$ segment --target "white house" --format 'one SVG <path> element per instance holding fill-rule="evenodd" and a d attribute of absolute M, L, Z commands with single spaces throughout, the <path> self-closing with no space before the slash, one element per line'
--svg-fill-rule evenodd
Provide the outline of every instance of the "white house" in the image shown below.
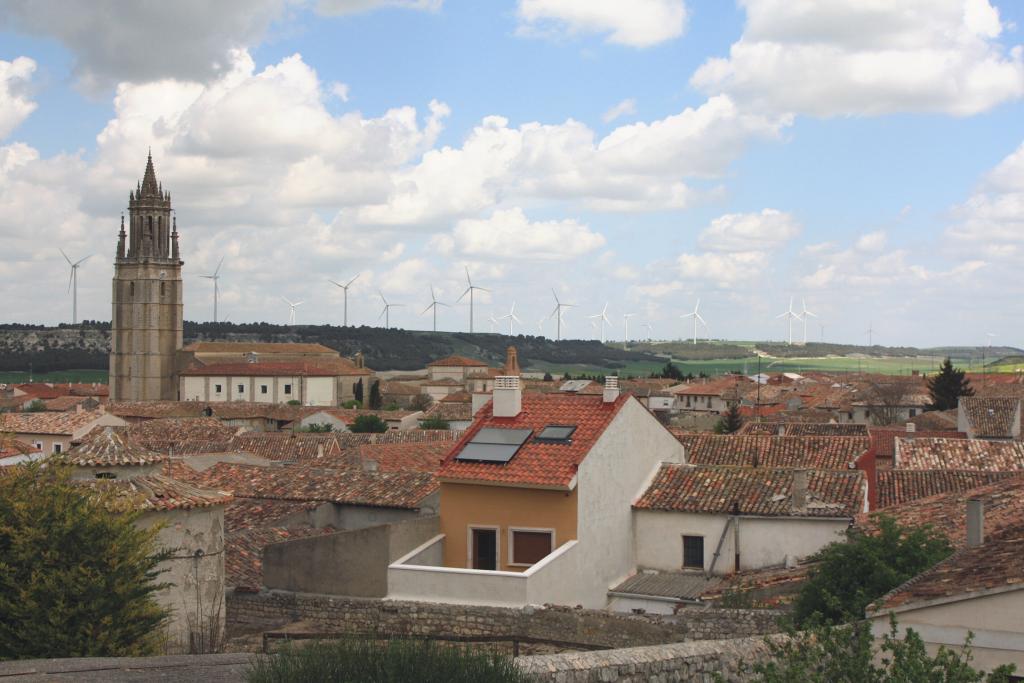
<path fill-rule="evenodd" d="M 339 358 L 329 361 L 259 362 L 221 363 L 192 367 L 182 371 L 179 377 L 179 397 L 184 401 L 223 402 L 287 403 L 294 400 L 305 406 L 336 406 L 355 397 L 359 383 L 363 382 L 364 392 L 368 392 L 371 371 Z"/>

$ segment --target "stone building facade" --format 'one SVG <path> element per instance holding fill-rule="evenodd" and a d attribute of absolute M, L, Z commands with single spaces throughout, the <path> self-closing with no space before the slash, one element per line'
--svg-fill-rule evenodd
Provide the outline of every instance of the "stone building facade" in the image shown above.
<path fill-rule="evenodd" d="M 129 230 L 126 234 L 123 216 L 117 247 L 112 292 L 112 327 L 109 381 L 111 400 L 177 400 L 177 385 L 175 374 L 176 355 L 183 345 L 182 262 L 180 258 L 176 220 L 172 216 L 171 197 L 156 180 L 151 154 L 148 158 L 143 180 L 129 195 Z"/>

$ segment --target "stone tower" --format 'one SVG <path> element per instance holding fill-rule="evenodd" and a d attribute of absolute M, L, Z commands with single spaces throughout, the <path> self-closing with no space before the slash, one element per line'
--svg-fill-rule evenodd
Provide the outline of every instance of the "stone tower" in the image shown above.
<path fill-rule="evenodd" d="M 109 383 L 111 400 L 177 400 L 176 352 L 182 348 L 183 336 L 182 262 L 180 258 L 176 222 L 172 215 L 170 194 L 164 192 L 156 179 L 152 158 L 150 153 L 142 182 L 130 193 L 128 234 L 122 217 L 116 254 L 112 293 L 112 327 Z"/>

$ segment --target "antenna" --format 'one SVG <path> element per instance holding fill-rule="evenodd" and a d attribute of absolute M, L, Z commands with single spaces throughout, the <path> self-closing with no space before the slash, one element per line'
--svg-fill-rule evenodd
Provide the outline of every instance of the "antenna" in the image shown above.
<path fill-rule="evenodd" d="M 468 287 L 456 301 L 456 303 L 464 298 L 468 293 L 470 304 L 470 333 L 474 332 L 474 291 L 477 290 L 488 292 L 491 290 L 473 285 L 468 268 L 466 265 L 465 271 Z"/>
<path fill-rule="evenodd" d="M 700 300 L 698 297 L 694 310 L 690 313 L 684 314 L 680 316 L 683 319 L 692 317 L 693 321 L 693 344 L 697 345 L 698 322 L 704 325 L 706 331 L 708 331 L 708 327 L 707 323 L 699 313 Z"/>
<path fill-rule="evenodd" d="M 792 345 L 793 341 L 793 319 L 801 320 L 800 315 L 793 310 L 793 297 L 791 297 L 788 309 L 776 317 L 777 319 L 786 318 L 788 322 L 788 329 L 789 333 L 788 340 L 788 345 Z"/>
<path fill-rule="evenodd" d="M 384 305 L 383 310 L 378 318 L 378 322 L 381 318 L 385 318 L 385 329 L 389 329 L 389 317 L 390 309 L 394 307 L 400 307 L 405 304 L 391 303 L 388 301 L 380 290 L 378 290 L 379 295 Z"/>
<path fill-rule="evenodd" d="M 289 325 L 294 326 L 296 323 L 296 318 L 295 309 L 304 303 L 303 301 L 293 302 L 282 296 L 282 300 L 286 302 L 290 306 L 289 317 Z"/>
<path fill-rule="evenodd" d="M 591 325 L 599 326 L 600 336 L 600 340 L 603 345 L 606 342 L 604 324 L 611 326 L 611 322 L 607 316 L 607 311 L 609 304 L 606 302 L 601 312 L 587 317 L 593 321 Z"/>
<path fill-rule="evenodd" d="M 430 288 L 431 298 L 431 304 L 424 309 L 421 314 L 422 315 L 431 310 L 433 311 L 433 332 L 437 331 L 437 323 L 436 319 L 437 313 L 437 306 L 444 306 L 448 307 L 448 304 L 438 301 L 436 298 L 434 290 L 431 284 Z"/>
<path fill-rule="evenodd" d="M 803 326 L 803 345 L 807 345 L 807 329 L 808 317 L 812 317 L 817 318 L 818 316 L 807 309 L 805 300 L 802 296 L 802 309 L 800 314 L 802 318 Z"/>
<path fill-rule="evenodd" d="M 77 326 L 77 274 L 79 266 L 91 256 L 91 254 L 82 258 L 77 261 L 73 262 L 71 260 L 63 250 L 59 248 L 59 250 L 71 268 L 69 276 L 68 291 L 72 293 L 73 307 L 73 317 L 72 324 Z"/>
<path fill-rule="evenodd" d="M 513 301 L 511 308 L 509 313 L 496 319 L 497 320 L 501 320 L 508 319 L 509 323 L 509 337 L 513 337 L 513 323 L 516 322 L 521 323 L 520 319 L 515 315 L 515 309 L 516 303 Z"/>
<path fill-rule="evenodd" d="M 561 336 L 562 326 L 564 322 L 562 310 L 569 307 L 573 307 L 574 304 L 561 303 L 554 289 L 552 288 L 552 293 L 556 303 L 556 305 L 552 312 L 548 317 L 548 319 L 553 317 L 556 318 L 556 341 L 561 341 Z"/>
<path fill-rule="evenodd" d="M 213 322 L 218 323 L 218 310 L 219 288 L 219 272 L 225 258 L 222 256 L 213 274 L 209 275 L 199 275 L 203 278 L 212 280 L 214 285 L 213 312 Z"/>
<path fill-rule="evenodd" d="M 343 326 L 347 328 L 347 299 L 348 289 L 359 276 L 359 273 L 343 284 L 333 280 L 328 281 L 342 289 L 344 293 Z"/>

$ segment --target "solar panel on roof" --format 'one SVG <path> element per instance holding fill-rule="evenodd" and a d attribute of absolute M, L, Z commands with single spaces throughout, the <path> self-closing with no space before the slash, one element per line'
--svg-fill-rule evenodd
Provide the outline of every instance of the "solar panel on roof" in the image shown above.
<path fill-rule="evenodd" d="M 482 428 L 460 452 L 455 458 L 455 460 L 497 463 L 508 463 L 512 458 L 533 432 L 529 429 Z"/>
<path fill-rule="evenodd" d="M 539 441 L 569 443 L 572 435 L 577 427 L 573 425 L 548 425 L 536 435 L 535 440 Z"/>

